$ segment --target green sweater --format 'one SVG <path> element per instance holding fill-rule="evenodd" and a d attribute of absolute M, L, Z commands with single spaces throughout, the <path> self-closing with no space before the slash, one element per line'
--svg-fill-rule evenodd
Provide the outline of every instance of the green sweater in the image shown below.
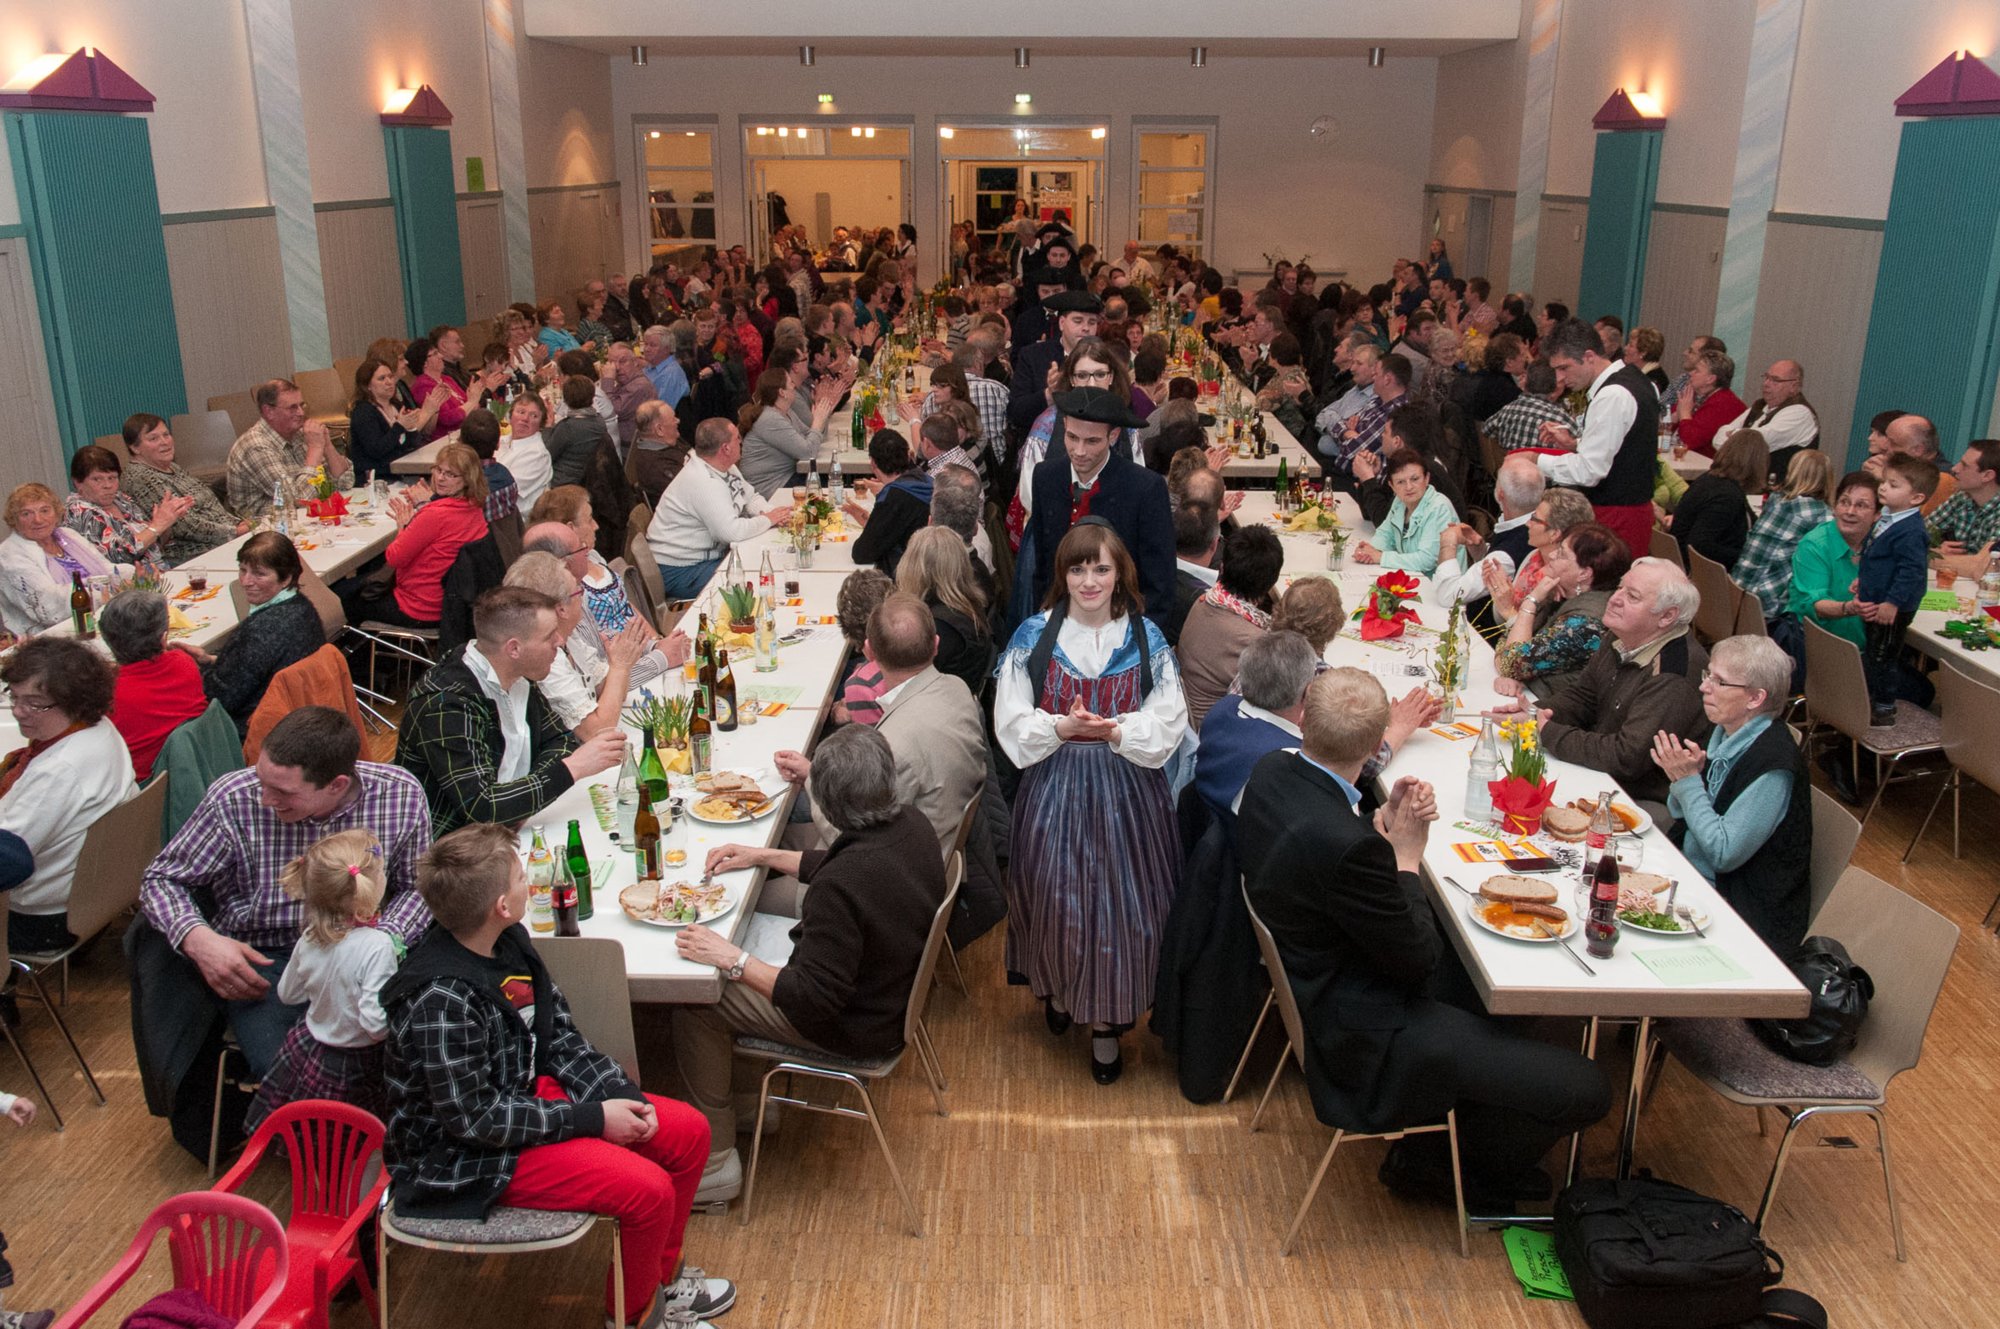
<path fill-rule="evenodd" d="M 1793 556 L 1791 584 L 1787 610 L 1802 622 L 1811 622 L 1859 646 L 1863 644 L 1863 621 L 1857 616 L 1824 618 L 1814 610 L 1817 600 L 1845 601 L 1853 597 L 1851 588 L 1858 574 L 1858 557 L 1831 518 L 1802 537 Z"/>

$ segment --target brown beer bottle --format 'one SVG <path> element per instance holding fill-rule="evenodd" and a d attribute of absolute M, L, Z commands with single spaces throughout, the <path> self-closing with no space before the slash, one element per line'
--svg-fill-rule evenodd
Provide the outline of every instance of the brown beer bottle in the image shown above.
<path fill-rule="evenodd" d="M 633 826 L 634 841 L 640 851 L 642 880 L 658 880 L 661 875 L 660 856 L 661 826 L 657 815 L 653 809 L 650 791 L 642 781 L 639 788 L 639 803 Z"/>
<path fill-rule="evenodd" d="M 734 732 L 738 726 L 736 685 L 726 649 L 718 652 L 718 662 L 715 667 L 717 676 L 713 693 L 716 730 L 722 732 Z"/>

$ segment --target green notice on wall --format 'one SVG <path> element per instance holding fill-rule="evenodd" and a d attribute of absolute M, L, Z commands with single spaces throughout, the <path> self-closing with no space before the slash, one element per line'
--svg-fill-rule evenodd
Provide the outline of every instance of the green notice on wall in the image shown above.
<path fill-rule="evenodd" d="M 476 156 L 465 158 L 466 191 L 470 193 L 482 193 L 486 190 L 483 158 Z"/>

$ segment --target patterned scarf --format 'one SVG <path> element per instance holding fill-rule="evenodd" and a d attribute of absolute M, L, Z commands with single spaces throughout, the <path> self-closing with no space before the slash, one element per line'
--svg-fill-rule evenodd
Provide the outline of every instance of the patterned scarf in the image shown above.
<path fill-rule="evenodd" d="M 1269 630 L 1272 616 L 1218 585 L 1205 592 L 1203 599 L 1212 605 L 1236 615 L 1260 630 Z"/>

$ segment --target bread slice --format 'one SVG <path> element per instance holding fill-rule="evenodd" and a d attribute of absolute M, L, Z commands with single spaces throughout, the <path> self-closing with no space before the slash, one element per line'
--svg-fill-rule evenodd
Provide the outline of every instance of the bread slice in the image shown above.
<path fill-rule="evenodd" d="M 1668 878 L 1660 874 L 1636 870 L 1621 871 L 1620 880 L 1621 888 L 1643 889 L 1657 896 L 1669 888 L 1670 883 Z"/>
<path fill-rule="evenodd" d="M 1526 903 L 1553 905 L 1558 897 L 1557 887 L 1548 881 L 1511 874 L 1500 874 L 1486 879 L 1480 886 L 1480 895 L 1487 900 L 1517 905 Z"/>
<path fill-rule="evenodd" d="M 1560 841 L 1575 843 L 1585 840 L 1589 830 L 1590 814 L 1574 807 L 1562 806 L 1550 806 L 1543 815 L 1542 828 L 1550 837 Z"/>

